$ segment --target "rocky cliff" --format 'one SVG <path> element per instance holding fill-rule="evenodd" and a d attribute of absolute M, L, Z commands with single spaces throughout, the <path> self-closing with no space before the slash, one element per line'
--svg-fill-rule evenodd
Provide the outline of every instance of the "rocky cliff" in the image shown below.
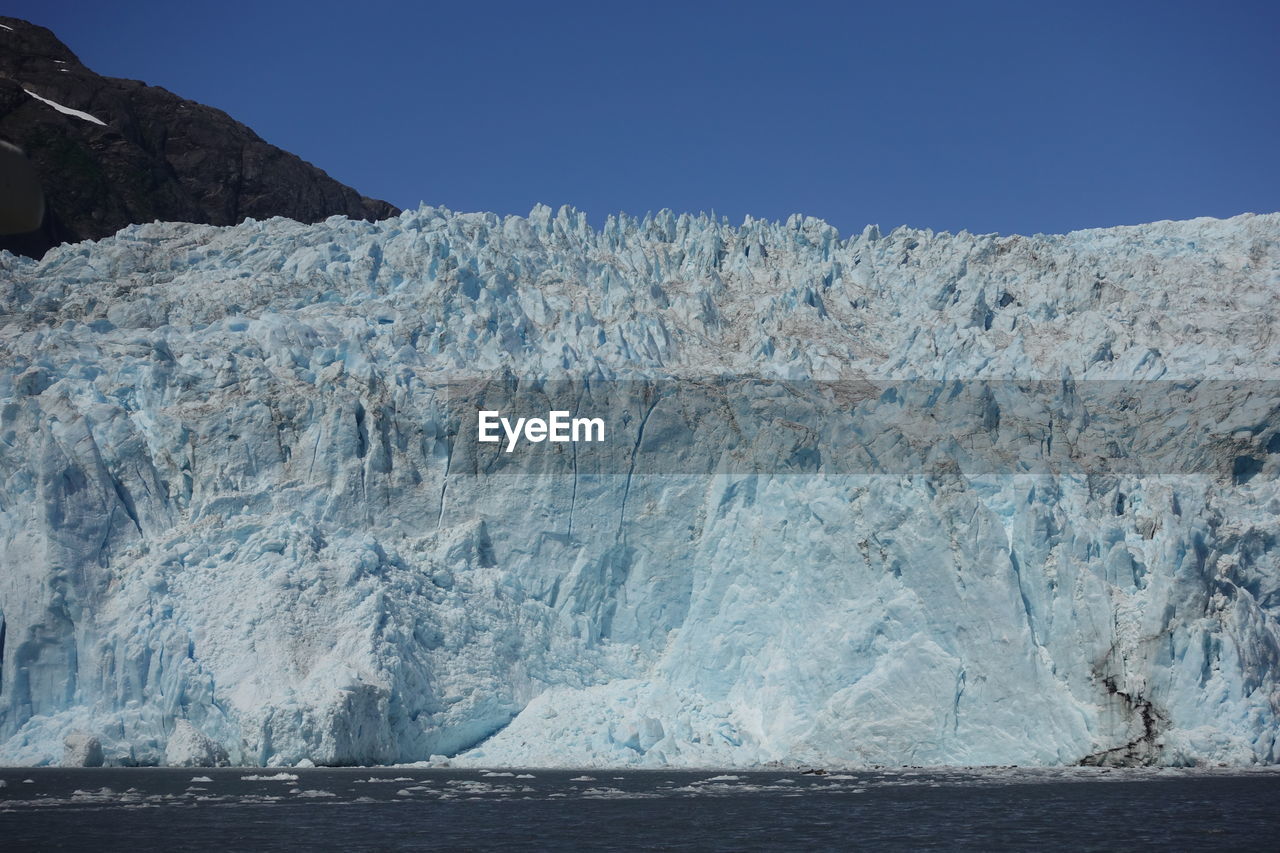
<path fill-rule="evenodd" d="M 0 137 L 24 148 L 42 175 L 48 210 L 42 230 L 33 234 L 0 239 L 0 248 L 38 258 L 54 244 L 106 237 L 129 224 L 158 220 L 230 225 L 246 219 L 282 216 L 310 223 L 335 215 L 376 220 L 399 213 L 391 204 L 363 197 L 298 157 L 265 142 L 249 128 L 224 113 L 139 81 L 104 77 L 88 69 L 51 31 L 20 19 L 0 16 Z"/>

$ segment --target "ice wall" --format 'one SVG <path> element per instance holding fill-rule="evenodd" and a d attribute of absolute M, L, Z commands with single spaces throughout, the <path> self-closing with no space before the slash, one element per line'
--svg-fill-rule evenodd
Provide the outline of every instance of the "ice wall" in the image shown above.
<path fill-rule="evenodd" d="M 208 755 L 248 764 L 404 762 L 446 754 L 459 763 L 545 765 L 1247 763 L 1277 760 L 1280 422 L 1265 382 L 1280 379 L 1280 215 L 1194 220 L 1030 238 L 873 229 L 846 239 L 813 218 L 732 227 L 705 217 L 617 218 L 595 232 L 578 211 L 537 208 L 525 219 L 423 208 L 383 222 L 249 222 L 231 229 L 161 223 L 53 251 L 39 264 L 0 254 L 0 762 L 61 762 L 67 738 L 98 738 L 108 764 Z M 723 375 L 788 379 L 1104 380 L 1235 381 L 1218 417 L 1198 413 L 1185 431 L 1209 433 L 1198 465 L 1139 475 L 899 468 L 894 474 L 839 470 L 490 476 L 459 436 L 440 387 L 461 377 L 576 377 L 595 381 Z"/>

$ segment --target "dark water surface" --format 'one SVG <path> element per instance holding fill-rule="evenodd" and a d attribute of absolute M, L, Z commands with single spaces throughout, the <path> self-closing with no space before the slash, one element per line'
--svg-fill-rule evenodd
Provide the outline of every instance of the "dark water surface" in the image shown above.
<path fill-rule="evenodd" d="M 749 850 L 846 848 L 1015 850 L 1068 849 L 1275 850 L 1280 844 L 1280 772 L 1062 769 L 894 770 L 805 775 L 797 771 L 493 771 L 405 768 L 290 769 L 17 769 L 0 769 L 0 850 L 345 850 L 586 849 Z"/>

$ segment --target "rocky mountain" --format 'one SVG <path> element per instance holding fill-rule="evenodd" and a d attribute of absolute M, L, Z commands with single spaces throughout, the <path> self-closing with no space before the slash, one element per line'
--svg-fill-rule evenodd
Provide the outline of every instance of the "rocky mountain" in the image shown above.
<path fill-rule="evenodd" d="M 58 243 L 105 237 L 130 224 L 157 220 L 229 225 L 248 219 L 282 216 L 310 223 L 335 215 L 374 220 L 394 215 L 399 211 L 387 202 L 366 198 L 296 156 L 271 145 L 225 113 L 139 81 L 105 77 L 90 70 L 49 30 L 12 17 L 0 17 L 0 137 L 24 148 L 42 175 L 48 211 L 41 231 L 25 236 L 0 238 L 0 247 L 36 258 Z"/>

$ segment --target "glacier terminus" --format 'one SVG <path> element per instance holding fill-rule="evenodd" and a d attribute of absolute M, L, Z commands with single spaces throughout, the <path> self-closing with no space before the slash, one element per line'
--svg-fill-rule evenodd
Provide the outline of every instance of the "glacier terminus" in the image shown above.
<path fill-rule="evenodd" d="M 850 237 L 811 217 L 733 225 L 708 216 L 612 217 L 598 230 L 576 209 L 537 207 L 525 218 L 423 207 L 380 222 L 252 220 L 231 228 L 160 222 L 52 250 L 40 262 L 0 253 L 0 764 L 336 765 L 451 761 L 456 766 L 1250 765 L 1280 760 L 1280 214 L 1246 215 L 1028 237 L 869 228 Z M 567 383 L 536 416 L 601 417 L 601 441 L 514 447 L 475 443 L 477 388 L 540 386 Z M 1042 383 L 1064 416 L 1036 420 L 1017 383 Z M 1088 396 L 1108 382 L 1146 398 L 1089 408 Z M 759 379 L 747 392 L 716 390 L 723 377 Z M 906 413 L 897 430 L 862 429 Z"/>

